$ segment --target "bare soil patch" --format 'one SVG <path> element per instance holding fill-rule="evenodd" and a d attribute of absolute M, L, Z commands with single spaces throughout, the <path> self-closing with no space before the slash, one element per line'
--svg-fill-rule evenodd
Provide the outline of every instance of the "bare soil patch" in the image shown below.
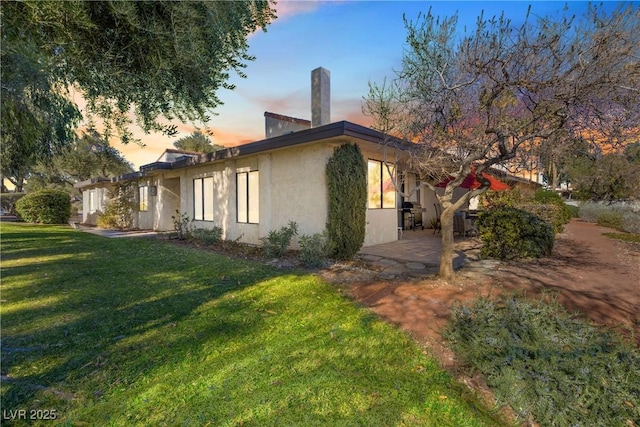
<path fill-rule="evenodd" d="M 350 280 L 350 293 L 355 300 L 370 308 L 381 317 L 399 326 L 411 335 L 447 369 L 462 382 L 491 401 L 491 393 L 479 376 L 468 377 L 442 339 L 442 332 L 450 317 L 451 307 L 459 303 L 470 304 L 479 297 L 493 297 L 500 294 L 519 292 L 538 299 L 544 292 L 551 291 L 568 310 L 584 316 L 594 323 L 614 327 L 640 346 L 640 244 L 615 240 L 602 235 L 613 230 L 574 219 L 557 238 L 552 256 L 537 260 L 514 262 L 497 262 L 477 261 L 459 271 L 453 280 L 446 281 L 436 277 L 424 280 L 400 281 L 363 280 L 359 281 Z"/>

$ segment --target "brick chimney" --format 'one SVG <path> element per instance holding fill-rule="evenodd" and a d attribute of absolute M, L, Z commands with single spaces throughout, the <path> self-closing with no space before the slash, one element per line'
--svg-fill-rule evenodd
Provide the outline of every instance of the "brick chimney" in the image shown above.
<path fill-rule="evenodd" d="M 330 117 L 330 72 L 322 67 L 313 70 L 311 74 L 311 84 L 312 88 L 311 105 L 312 116 L 311 123 L 311 127 L 315 127 L 327 124 L 331 122 Z"/>

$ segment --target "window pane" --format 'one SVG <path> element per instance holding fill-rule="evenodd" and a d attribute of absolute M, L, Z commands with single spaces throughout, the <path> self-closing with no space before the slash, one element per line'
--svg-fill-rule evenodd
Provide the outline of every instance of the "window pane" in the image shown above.
<path fill-rule="evenodd" d="M 382 186 L 383 196 L 382 207 L 392 209 L 396 207 L 396 194 L 394 185 L 390 174 L 389 173 L 389 169 L 386 165 L 382 165 L 382 178 L 383 176 Z"/>
<path fill-rule="evenodd" d="M 139 187 L 139 211 L 147 211 L 148 209 L 148 187 L 144 186 L 145 187 Z"/>
<path fill-rule="evenodd" d="M 202 220 L 203 218 L 202 190 L 202 179 L 195 179 L 194 182 L 194 220 Z"/>
<path fill-rule="evenodd" d="M 237 176 L 237 222 L 244 223 L 248 222 L 247 207 L 248 207 L 247 202 L 247 194 L 248 180 L 247 173 L 239 173 L 235 176 Z"/>
<path fill-rule="evenodd" d="M 249 197 L 248 216 L 248 222 L 253 223 L 259 223 L 259 171 L 254 171 L 249 173 L 248 180 Z"/>
<path fill-rule="evenodd" d="M 381 163 L 376 161 L 368 160 L 368 208 L 370 209 L 381 208 Z"/>
<path fill-rule="evenodd" d="M 203 194 L 204 216 L 204 220 L 209 221 L 213 221 L 214 217 L 213 206 L 214 192 L 213 177 L 203 179 Z"/>

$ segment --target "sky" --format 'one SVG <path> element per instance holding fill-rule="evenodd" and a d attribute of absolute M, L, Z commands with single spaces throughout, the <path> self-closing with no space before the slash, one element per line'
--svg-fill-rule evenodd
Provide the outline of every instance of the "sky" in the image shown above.
<path fill-rule="evenodd" d="M 394 77 L 394 70 L 400 69 L 406 34 L 403 16 L 414 21 L 430 9 L 435 16 L 446 17 L 459 13 L 458 28 L 461 33 L 474 29 L 477 18 L 483 12 L 485 17 L 499 16 L 503 12 L 516 26 L 523 21 L 530 5 L 533 16 L 545 16 L 563 14 L 582 15 L 588 6 L 588 2 L 469 1 L 465 2 L 451 1 L 291 1 L 279 0 L 276 6 L 278 18 L 269 25 L 266 32 L 259 30 L 248 38 L 249 54 L 256 57 L 245 69 L 247 79 L 232 75 L 230 83 L 237 85 L 234 91 L 222 90 L 217 94 L 225 104 L 214 111 L 206 127 L 213 133 L 212 142 L 225 146 L 234 146 L 264 139 L 264 111 L 311 120 L 311 71 L 320 66 L 331 72 L 331 122 L 346 120 L 366 126 L 371 123 L 362 112 L 362 100 L 368 94 L 368 82 L 381 82 Z M 134 133 L 145 145 L 111 143 L 136 167 L 156 161 L 166 148 L 172 148 L 176 140 L 193 132 L 197 128 L 192 124 L 177 123 L 179 134 L 174 138 L 157 133 L 146 135 L 139 130 Z M 605 6 L 614 10 L 617 3 L 607 2 Z"/>

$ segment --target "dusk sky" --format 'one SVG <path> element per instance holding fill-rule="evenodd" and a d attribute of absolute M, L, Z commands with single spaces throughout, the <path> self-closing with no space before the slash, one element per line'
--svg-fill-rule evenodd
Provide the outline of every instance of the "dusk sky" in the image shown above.
<path fill-rule="evenodd" d="M 249 53 L 257 58 L 245 70 L 248 76 L 245 80 L 234 75 L 230 82 L 236 85 L 235 91 L 223 90 L 217 93 L 224 103 L 208 123 L 215 143 L 226 146 L 233 146 L 264 139 L 264 111 L 310 120 L 310 71 L 321 66 L 331 72 L 331 121 L 347 120 L 367 126 L 369 122 L 361 111 L 362 98 L 367 95 L 369 81 L 380 82 L 386 77 L 393 78 L 393 70 L 400 68 L 406 33 L 402 14 L 413 20 L 430 9 L 436 16 L 444 17 L 459 13 L 459 32 L 474 30 L 477 17 L 484 11 L 485 17 L 500 15 L 503 10 L 516 26 L 523 21 L 530 4 L 535 17 L 561 14 L 582 15 L 587 8 L 588 2 L 507 2 L 475 1 L 471 2 L 389 1 L 289 1 L 279 0 L 277 6 L 278 18 L 268 27 L 267 32 L 259 31 L 249 37 Z M 175 140 L 190 133 L 196 128 L 191 124 L 178 124 L 180 135 L 172 138 L 159 134 L 144 135 L 141 131 L 135 135 L 147 145 L 143 148 L 133 144 L 126 146 L 111 141 L 135 167 L 155 161 L 166 148 L 172 148 Z M 614 9 L 618 3 L 608 2 L 605 7 Z M 570 8 L 567 12 L 563 11 L 565 4 Z"/>

